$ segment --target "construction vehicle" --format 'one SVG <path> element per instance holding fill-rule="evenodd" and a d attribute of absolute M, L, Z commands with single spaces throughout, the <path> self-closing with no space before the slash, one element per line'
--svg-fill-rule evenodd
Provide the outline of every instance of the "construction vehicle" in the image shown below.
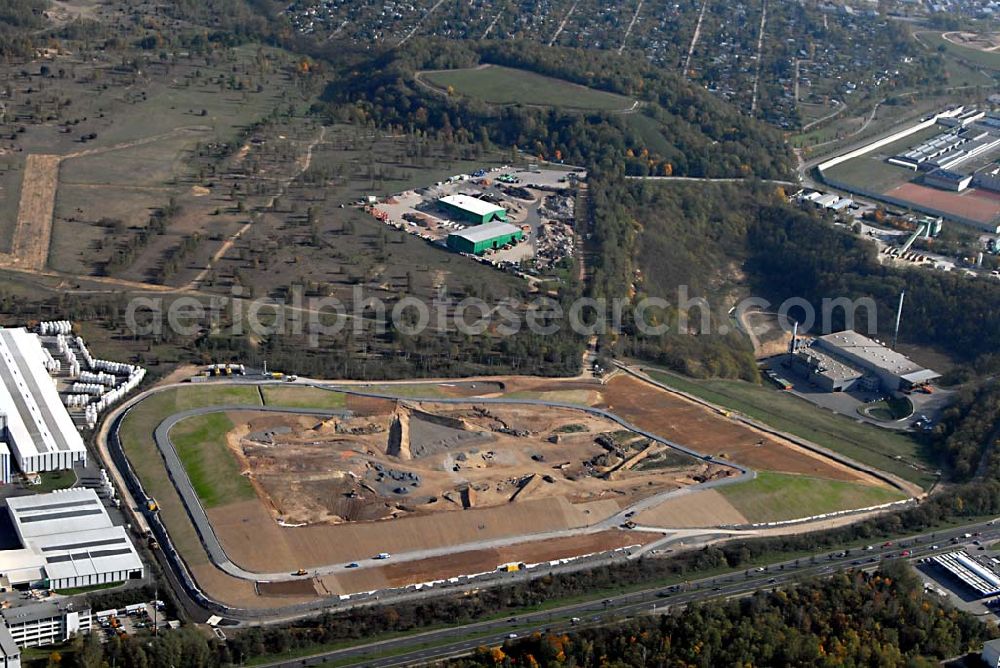
<path fill-rule="evenodd" d="M 146 507 L 149 512 L 154 512 L 158 511 L 158 505 L 154 498 L 148 498 L 146 502 Z"/>
<path fill-rule="evenodd" d="M 305 576 L 308 572 L 304 569 L 301 568 L 299 569 L 293 573 L 293 575 L 300 576 Z"/>

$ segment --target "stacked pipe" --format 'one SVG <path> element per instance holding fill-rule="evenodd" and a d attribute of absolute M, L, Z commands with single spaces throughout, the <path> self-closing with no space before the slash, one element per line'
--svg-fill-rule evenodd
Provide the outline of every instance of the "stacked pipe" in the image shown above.
<path fill-rule="evenodd" d="M 55 335 L 69 335 L 72 331 L 72 322 L 63 320 L 61 321 L 44 321 L 39 323 L 38 328 L 39 333 L 44 336 Z"/>
<path fill-rule="evenodd" d="M 114 499 L 115 497 L 115 489 L 109 478 L 105 469 L 101 468 L 100 470 L 101 486 L 108 492 L 109 498 Z"/>
<path fill-rule="evenodd" d="M 96 383 L 112 387 L 117 384 L 117 376 L 103 372 L 96 373 L 85 371 L 80 373 L 79 380 L 86 383 Z"/>
<path fill-rule="evenodd" d="M 50 352 L 47 348 L 43 347 L 42 349 L 44 358 L 44 365 L 48 373 L 53 374 L 58 373 L 62 365 L 58 361 L 54 359 Z"/>
<path fill-rule="evenodd" d="M 64 396 L 64 402 L 67 407 L 74 408 L 78 408 L 86 406 L 91 400 L 91 396 L 87 394 L 69 394 Z"/>
<path fill-rule="evenodd" d="M 82 337 L 78 336 L 75 338 L 75 342 L 86 364 L 86 369 L 94 369 L 94 359 L 87 348 Z"/>
<path fill-rule="evenodd" d="M 91 383 L 75 382 L 71 387 L 71 392 L 75 394 L 84 394 L 96 396 L 100 396 L 104 394 L 106 389 L 104 386 L 98 383 Z"/>

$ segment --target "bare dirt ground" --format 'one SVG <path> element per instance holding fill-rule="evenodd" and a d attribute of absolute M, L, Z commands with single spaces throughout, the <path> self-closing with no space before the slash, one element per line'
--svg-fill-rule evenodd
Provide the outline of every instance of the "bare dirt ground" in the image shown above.
<path fill-rule="evenodd" d="M 747 519 L 727 501 L 723 495 L 712 489 L 698 490 L 669 499 L 663 503 L 636 515 L 633 520 L 643 526 L 678 528 L 713 527 L 723 525 L 748 524 Z"/>
<path fill-rule="evenodd" d="M 871 479 L 851 468 L 797 446 L 790 442 L 764 434 L 674 394 L 661 390 L 630 376 L 615 376 L 605 387 L 603 394 L 606 407 L 649 431 L 684 444 L 700 452 L 744 464 L 754 469 L 804 474 L 830 479 L 854 481 Z"/>
<path fill-rule="evenodd" d="M 1000 33 L 981 34 L 961 31 L 941 33 L 942 38 L 956 45 L 986 52 L 994 52 L 1000 49 Z"/>
<path fill-rule="evenodd" d="M 499 506 L 534 499 L 560 496 L 575 504 L 608 499 L 625 506 L 649 495 L 729 474 L 729 469 L 691 459 L 622 429 L 610 421 L 569 409 L 484 405 L 461 407 L 445 404 L 351 399 L 352 404 L 366 413 L 357 417 L 328 419 L 291 415 L 231 414 L 235 427 L 227 436 L 229 448 L 276 522 L 285 526 L 381 520 Z"/>
<path fill-rule="evenodd" d="M 442 557 L 437 557 L 416 562 L 389 564 L 383 567 L 322 578 L 322 586 L 331 591 L 360 591 L 368 589 L 373 585 L 396 587 L 454 577 L 465 574 L 481 573 L 495 570 L 501 564 L 514 563 L 537 564 L 569 557 L 598 553 L 635 545 L 643 545 L 660 537 L 655 533 L 628 533 L 620 531 L 605 531 L 596 533 L 551 540 L 530 542 L 504 548 L 468 551 Z"/>
<path fill-rule="evenodd" d="M 47 262 L 51 235 L 59 168 L 61 157 L 56 155 L 33 154 L 27 157 L 24 172 L 17 221 L 12 240 L 12 251 L 10 255 L 0 257 L 0 265 L 13 265 L 22 269 L 39 271 L 44 269 Z"/>
<path fill-rule="evenodd" d="M 785 331 L 779 326 L 777 314 L 757 311 L 744 314 L 741 326 L 748 334 L 754 346 L 754 354 L 757 359 L 764 359 L 787 351 L 791 337 L 791 333 Z"/>
<path fill-rule="evenodd" d="M 259 572 L 290 571 L 368 558 L 380 552 L 402 553 L 581 527 L 603 520 L 620 510 L 619 504 L 612 500 L 573 505 L 563 498 L 550 497 L 530 500 L 501 507 L 474 509 L 449 514 L 447 522 L 438 515 L 411 516 L 391 521 L 354 522 L 339 524 L 320 524 L 296 528 L 283 527 L 277 524 L 264 506 L 256 500 L 231 504 L 208 510 L 208 516 L 222 545 L 233 562 L 248 570 Z"/>

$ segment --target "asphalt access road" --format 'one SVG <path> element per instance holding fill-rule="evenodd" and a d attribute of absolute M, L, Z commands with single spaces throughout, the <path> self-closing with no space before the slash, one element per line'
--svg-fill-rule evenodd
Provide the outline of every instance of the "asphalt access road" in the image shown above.
<path fill-rule="evenodd" d="M 421 664 L 469 653 L 479 646 L 501 644 L 512 633 L 522 636 L 575 625 L 569 620 L 575 617 L 580 619 L 579 626 L 596 625 L 617 619 L 676 608 L 694 601 L 746 595 L 755 591 L 779 587 L 801 578 L 828 575 L 848 567 L 873 569 L 883 561 L 898 558 L 905 549 L 910 560 L 961 548 L 970 544 L 973 538 L 964 539 L 963 534 L 981 532 L 976 538 L 986 541 L 1000 539 L 1000 527 L 991 523 L 972 524 L 958 528 L 913 536 L 885 544 L 881 542 L 873 544 L 873 549 L 855 548 L 846 551 L 825 552 L 810 557 L 779 562 L 757 569 L 715 576 L 670 587 L 656 587 L 637 592 L 504 619 L 468 624 L 314 655 L 310 657 L 268 663 L 264 668 L 295 668 L 322 664 L 327 661 L 346 662 L 342 665 L 381 668 Z"/>

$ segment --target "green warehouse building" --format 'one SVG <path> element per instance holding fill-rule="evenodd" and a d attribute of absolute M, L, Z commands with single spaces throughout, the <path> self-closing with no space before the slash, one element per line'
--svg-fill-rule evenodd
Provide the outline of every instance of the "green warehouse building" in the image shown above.
<path fill-rule="evenodd" d="M 484 224 L 498 220 L 506 222 L 506 212 L 503 208 L 480 199 L 466 195 L 454 195 L 439 198 L 439 205 L 447 212 L 456 216 L 467 223 L 477 225 Z"/>
<path fill-rule="evenodd" d="M 523 231 L 513 225 L 503 222 L 492 222 L 449 234 L 447 238 L 447 247 L 455 251 L 479 255 L 490 249 L 498 249 L 509 243 L 521 240 L 524 236 Z"/>

